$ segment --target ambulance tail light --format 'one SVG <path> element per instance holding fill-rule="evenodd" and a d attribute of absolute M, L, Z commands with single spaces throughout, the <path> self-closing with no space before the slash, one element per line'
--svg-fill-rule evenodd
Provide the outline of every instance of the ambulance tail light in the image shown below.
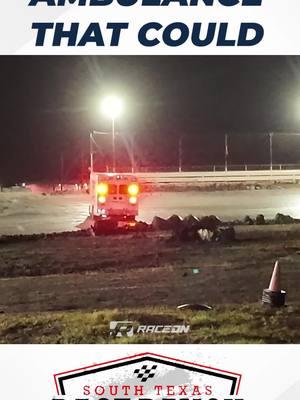
<path fill-rule="evenodd" d="M 132 206 L 133 205 L 137 204 L 137 197 L 136 196 L 133 196 L 129 197 L 129 202 Z"/>
<path fill-rule="evenodd" d="M 99 203 L 103 205 L 103 203 L 104 205 L 106 201 L 106 197 L 104 196 L 99 196 L 98 199 Z"/>
<path fill-rule="evenodd" d="M 128 192 L 129 196 L 133 197 L 132 198 L 136 197 L 139 193 L 140 189 L 139 190 L 139 185 L 135 183 L 133 183 L 128 186 Z"/>
<path fill-rule="evenodd" d="M 109 188 L 107 183 L 102 183 L 104 182 L 97 184 L 96 188 L 97 194 L 101 197 L 105 197 L 108 193 Z"/>

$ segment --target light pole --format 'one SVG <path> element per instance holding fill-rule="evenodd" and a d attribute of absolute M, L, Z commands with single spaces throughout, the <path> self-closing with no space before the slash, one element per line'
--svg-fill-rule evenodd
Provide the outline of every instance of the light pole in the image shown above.
<path fill-rule="evenodd" d="M 93 149 L 93 132 L 91 132 L 90 135 L 90 175 L 91 177 L 94 171 L 94 166 Z"/>
<path fill-rule="evenodd" d="M 182 136 L 179 137 L 178 146 L 178 172 L 182 173 Z"/>
<path fill-rule="evenodd" d="M 106 135 L 110 133 L 105 132 L 101 132 L 97 131 L 93 130 L 95 131 L 90 132 L 89 140 L 90 144 L 90 188 L 93 189 L 93 182 L 92 184 L 94 169 L 94 144 L 96 144 L 94 136 L 97 135 Z M 92 190 L 91 191 L 92 193 Z"/>
<path fill-rule="evenodd" d="M 123 110 L 123 103 L 121 99 L 115 96 L 109 96 L 102 101 L 101 106 L 102 112 L 111 119 L 112 123 L 112 169 L 115 174 L 116 170 L 116 156 L 115 135 L 115 122 L 116 118 L 120 116 Z"/>
<path fill-rule="evenodd" d="M 93 189 L 92 185 L 94 168 L 93 148 L 93 133 L 91 132 L 89 137 L 90 151 L 90 186 L 89 184 L 90 193 L 93 193 Z"/>
<path fill-rule="evenodd" d="M 274 170 L 273 169 L 273 132 L 269 133 L 269 142 L 270 158 L 270 171 Z"/>
<path fill-rule="evenodd" d="M 112 118 L 112 159 L 113 173 L 117 172 L 116 171 L 116 158 L 115 141 L 115 118 Z"/>
<path fill-rule="evenodd" d="M 62 192 L 63 191 L 64 179 L 64 154 L 65 153 L 61 152 L 60 157 L 60 186 L 61 184 L 60 188 Z"/>
<path fill-rule="evenodd" d="M 130 149 L 131 157 L 130 155 L 131 161 L 131 172 L 134 173 L 135 173 L 135 167 L 136 169 L 135 160 L 135 139 L 133 135 L 131 135 L 130 147 L 132 148 Z"/>
<path fill-rule="evenodd" d="M 226 173 L 228 170 L 228 157 L 229 153 L 228 148 L 228 134 L 225 134 L 225 141 L 224 158 L 224 167 Z"/>

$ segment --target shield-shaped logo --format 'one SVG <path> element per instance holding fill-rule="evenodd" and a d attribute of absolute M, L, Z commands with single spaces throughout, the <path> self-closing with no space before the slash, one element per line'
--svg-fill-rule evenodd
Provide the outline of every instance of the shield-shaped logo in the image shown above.
<path fill-rule="evenodd" d="M 117 398 L 136 399 L 140 398 L 153 399 L 162 398 L 166 399 L 186 400 L 203 397 L 203 399 L 217 398 L 224 399 L 238 396 L 241 379 L 241 374 L 173 358 L 151 353 L 144 353 L 128 357 L 58 374 L 54 375 L 57 393 L 56 399 L 77 399 L 92 400 L 102 398 L 113 400 Z"/>

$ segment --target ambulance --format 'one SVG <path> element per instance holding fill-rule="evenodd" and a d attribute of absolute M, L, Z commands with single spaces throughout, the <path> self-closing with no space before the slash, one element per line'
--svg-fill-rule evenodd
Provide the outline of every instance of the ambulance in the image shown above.
<path fill-rule="evenodd" d="M 136 177 L 130 174 L 100 173 L 92 173 L 91 176 L 90 192 L 92 196 L 90 208 L 90 214 L 93 222 L 92 227 L 96 235 L 114 232 L 120 230 L 133 230 L 136 226 L 136 218 L 138 214 L 138 209 L 140 190 L 140 186 Z"/>

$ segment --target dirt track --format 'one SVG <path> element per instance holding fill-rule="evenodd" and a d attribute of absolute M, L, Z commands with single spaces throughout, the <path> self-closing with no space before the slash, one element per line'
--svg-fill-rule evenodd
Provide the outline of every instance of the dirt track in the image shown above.
<path fill-rule="evenodd" d="M 191 214 L 198 216 L 214 214 L 224 221 L 242 219 L 247 215 L 254 217 L 262 212 L 266 218 L 273 218 L 278 212 L 300 218 L 300 210 L 299 206 L 300 190 L 299 186 L 285 189 L 240 191 L 228 191 L 208 192 L 198 191 L 147 193 L 141 197 L 139 219 L 150 223 L 155 215 L 165 218 L 169 217 L 173 214 L 178 214 L 184 216 Z M 90 198 L 87 194 L 46 195 L 18 192 L 0 193 L 0 234 L 23 234 L 59 232 L 73 230 L 87 218 Z"/>
<path fill-rule="evenodd" d="M 261 240 L 243 240 L 230 245 L 193 243 L 185 244 L 174 241 L 164 235 L 140 236 L 91 237 L 43 239 L 37 241 L 2 245 L 0 247 L 0 312 L 21 312 L 55 310 L 97 309 L 129 306 L 176 305 L 188 302 L 199 302 L 211 304 L 240 303 L 254 303 L 259 301 L 263 288 L 267 287 L 274 262 L 278 258 L 282 267 L 283 285 L 288 291 L 288 303 L 300 302 L 299 280 L 300 276 L 300 237 L 299 229 L 283 241 L 278 235 L 271 239 L 265 231 Z M 193 273 L 193 269 L 198 269 L 198 273 Z M 241 232 L 240 237 L 246 234 Z"/>

